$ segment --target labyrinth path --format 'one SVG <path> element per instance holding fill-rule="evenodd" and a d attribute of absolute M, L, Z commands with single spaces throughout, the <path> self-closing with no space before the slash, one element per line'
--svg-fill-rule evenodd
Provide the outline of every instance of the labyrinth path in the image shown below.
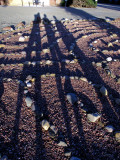
<path fill-rule="evenodd" d="M 101 19 L 87 20 L 71 20 L 65 19 L 58 21 L 55 16 L 53 21 L 49 21 L 46 16 L 41 20 L 37 13 L 37 20 L 28 25 L 21 23 L 17 25 L 15 30 L 6 32 L 0 34 L 0 115 L 0 159 L 21 160 L 89 160 L 100 160 L 104 159 L 108 160 L 116 160 L 120 159 L 120 19 L 117 19 L 113 21 Z M 2 30 L 12 30 L 9 27 Z"/>

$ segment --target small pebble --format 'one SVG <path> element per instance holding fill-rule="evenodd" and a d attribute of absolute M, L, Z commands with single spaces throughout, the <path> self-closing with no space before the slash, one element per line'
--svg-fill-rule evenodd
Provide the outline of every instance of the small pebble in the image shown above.
<path fill-rule="evenodd" d="M 48 121 L 44 119 L 43 121 L 42 119 L 42 127 L 45 129 L 43 130 L 48 130 L 50 126 L 49 122 Z"/>
<path fill-rule="evenodd" d="M 114 127 L 112 125 L 108 125 L 104 128 L 109 132 L 110 132 L 110 133 L 114 131 Z"/>

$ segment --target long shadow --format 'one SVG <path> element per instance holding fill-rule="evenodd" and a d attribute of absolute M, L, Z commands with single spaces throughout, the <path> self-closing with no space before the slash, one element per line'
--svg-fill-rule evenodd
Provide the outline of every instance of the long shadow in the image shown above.
<path fill-rule="evenodd" d="M 69 142 L 72 143 L 71 140 L 72 135 L 71 131 L 70 122 L 69 124 L 70 120 L 70 117 L 68 116 L 68 112 L 65 102 L 64 91 L 62 85 L 61 77 L 59 76 L 58 78 L 56 73 L 56 85 L 58 86 L 56 86 L 58 90 L 58 95 L 61 102 L 61 107 L 63 114 L 64 119 L 65 121 L 65 125 L 67 129 L 67 137 L 69 137 Z M 56 42 L 56 46 L 52 49 L 51 50 L 50 48 L 51 52 L 52 59 L 57 61 L 61 60 L 61 52 L 57 43 Z M 60 73 L 60 68 L 58 63 L 55 63 L 53 67 L 54 68 L 54 72 Z M 53 30 L 51 29 L 53 29 L 51 25 L 50 28 L 52 36 L 53 34 L 52 38 L 55 39 L 56 39 L 55 36 L 55 34 Z M 51 43 L 51 39 L 48 35 L 48 43 Z M 48 32 L 47 25 L 45 25 L 47 35 L 49 34 Z M 48 19 L 46 15 L 44 15 L 44 19 Z M 65 64 L 63 64 L 63 68 L 65 68 Z"/>
<path fill-rule="evenodd" d="M 27 76 L 30 75 L 35 78 L 35 92 L 33 96 L 31 93 L 28 93 L 28 96 L 33 97 L 34 97 L 35 105 L 35 109 L 34 114 L 35 112 L 36 130 L 36 138 L 35 142 L 36 152 L 34 156 L 34 158 L 35 160 L 40 159 L 45 159 L 46 150 L 43 142 L 42 135 L 42 131 L 40 123 L 41 119 L 40 115 L 41 111 L 43 111 L 47 112 L 46 104 L 46 100 L 41 95 L 41 80 L 39 77 L 39 73 L 41 73 L 41 67 L 36 65 L 36 66 L 23 65 L 23 70 L 21 71 L 20 80 L 24 82 L 25 81 Z M 16 109 L 15 119 L 14 122 L 13 131 L 11 137 L 11 142 L 8 144 L 6 144 L 10 149 L 11 147 L 13 152 L 8 156 L 11 158 L 15 160 L 24 157 L 23 153 L 21 156 L 21 151 L 20 147 L 21 143 L 19 140 L 19 128 L 21 116 L 21 111 L 23 102 L 24 94 L 24 86 L 21 86 L 21 84 L 19 84 L 18 91 Z M 35 49 L 38 51 L 41 47 L 41 41 L 39 24 L 40 24 L 40 13 L 36 14 L 33 23 L 33 25 L 29 41 L 27 46 L 25 50 L 26 52 L 26 56 L 24 59 L 24 61 L 31 61 L 35 60 L 40 59 L 40 54 L 37 54 L 34 60 L 31 56 L 31 53 L 34 48 Z M 37 44 L 36 48 L 33 46 L 34 42 L 37 42 Z M 38 32 L 37 37 L 35 33 L 35 32 L 37 31 Z M 13 74 L 9 76 L 13 77 Z M 9 59 L 7 63 L 9 64 Z M 5 76 L 4 72 L 3 75 L 4 76 Z M 42 109 L 43 107 L 44 105 L 44 109 Z M 44 153 L 43 151 L 44 149 Z M 2 89 L 1 90 L 2 92 Z"/>
<path fill-rule="evenodd" d="M 84 76 L 89 80 L 87 81 L 91 81 L 95 84 L 101 84 L 105 86 L 108 90 L 109 92 L 114 94 L 118 96 L 120 94 L 118 93 L 113 89 L 109 87 L 111 86 L 108 86 L 100 76 L 98 72 L 94 66 L 92 65 L 91 60 L 84 55 L 84 54 L 77 45 L 75 41 L 75 38 L 71 35 L 72 42 L 75 43 L 75 48 L 74 52 L 79 53 L 81 53 L 77 55 L 79 55 L 79 64 L 82 68 L 83 72 L 84 70 Z M 109 102 L 109 98 L 105 97 L 101 97 L 101 95 L 99 93 L 98 89 L 95 88 L 96 94 L 97 92 L 98 97 L 100 100 L 103 107 L 103 109 L 102 113 L 106 116 L 109 123 L 111 124 L 115 123 L 114 124 L 116 127 L 116 129 L 119 129 L 119 123 L 120 121 L 118 117 L 115 113 L 115 109 L 117 112 L 117 106 L 115 106 L 115 104 L 111 101 L 113 106 L 115 107 L 112 108 L 110 103 Z M 64 28 L 66 27 L 62 25 L 64 24 L 61 24 L 61 28 L 64 32 L 63 31 L 61 36 L 64 36 L 65 33 L 69 34 L 68 30 Z M 69 50 L 70 47 L 68 43 L 65 39 L 63 39 L 64 45 L 65 43 L 68 50 Z M 84 65 L 82 62 L 82 60 L 85 60 L 87 63 L 87 65 Z M 88 71 L 92 71 L 91 74 L 88 75 Z M 55 18 L 54 16 L 55 20 L 57 20 L 56 17 Z"/>
<path fill-rule="evenodd" d="M 69 140 L 70 147 L 75 149 L 75 153 L 74 151 L 73 154 L 84 158 L 85 159 L 87 159 L 88 155 L 92 158 L 92 157 L 88 151 L 86 141 L 84 135 L 83 129 L 82 127 L 81 116 L 79 112 L 79 107 L 77 104 L 72 106 L 73 108 L 74 113 L 77 124 L 78 132 L 79 135 L 81 135 L 81 139 L 77 138 L 81 143 L 77 144 L 76 143 L 76 138 L 74 137 L 72 136 L 71 123 L 70 125 L 71 119 L 69 116 L 69 111 L 67 107 L 66 100 L 65 102 L 65 97 L 67 94 L 68 93 L 73 92 L 71 93 L 76 93 L 73 88 L 71 82 L 69 78 L 65 79 L 64 88 L 64 90 L 62 84 L 62 80 L 60 76 L 58 77 L 56 77 L 56 81 L 59 98 L 61 102 L 61 108 L 63 113 L 65 124 L 67 131 L 67 136 Z M 62 52 L 61 51 L 59 46 L 57 42 L 55 46 L 52 50 L 51 48 L 52 59 L 59 61 L 65 57 Z M 71 75 L 74 74 L 74 75 L 76 74 L 72 72 L 66 68 L 66 64 L 65 63 L 61 63 L 61 67 L 60 68 L 58 63 L 55 63 L 54 68 L 55 73 L 56 71 L 56 70 L 64 76 L 62 77 L 64 77 L 66 73 Z M 57 23 L 56 26 L 58 31 L 62 31 L 65 29 L 61 28 L 63 30 L 60 30 L 61 23 Z M 54 30 L 50 33 L 53 35 L 52 39 L 56 39 Z M 82 95 L 83 97 L 81 98 L 87 98 L 85 99 L 89 101 L 90 104 L 90 100 L 84 95 Z M 96 110 L 94 106 L 91 101 L 93 111 L 94 110 L 95 112 Z M 51 38 L 48 37 L 48 43 L 51 42 Z M 72 57 L 66 56 L 66 58 L 71 59 L 72 61 Z M 45 18 L 47 18 L 45 14 L 44 17 Z M 46 28 L 46 33 L 47 31 L 47 26 Z M 66 34 L 66 32 L 65 32 L 62 34 Z M 51 25 L 51 29 L 52 31 L 52 27 Z M 48 35 L 48 33 L 46 34 Z M 61 69 L 61 73 L 60 71 Z"/>

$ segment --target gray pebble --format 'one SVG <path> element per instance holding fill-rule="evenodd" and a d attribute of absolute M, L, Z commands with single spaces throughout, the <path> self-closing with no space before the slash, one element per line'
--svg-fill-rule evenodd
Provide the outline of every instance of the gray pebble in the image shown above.
<path fill-rule="evenodd" d="M 67 95 L 67 99 L 69 102 L 69 103 L 73 105 L 74 104 L 78 101 L 78 100 L 77 96 L 73 93 L 68 93 Z"/>
<path fill-rule="evenodd" d="M 31 107 L 31 106 L 33 102 L 31 98 L 30 97 L 26 97 L 25 100 L 27 106 L 30 107 Z"/>

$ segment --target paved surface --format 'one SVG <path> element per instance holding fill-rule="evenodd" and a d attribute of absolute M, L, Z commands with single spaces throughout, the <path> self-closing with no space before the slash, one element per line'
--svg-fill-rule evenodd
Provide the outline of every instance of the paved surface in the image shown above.
<path fill-rule="evenodd" d="M 86 19 L 98 17 L 99 18 L 107 18 L 114 19 L 120 17 L 120 5 L 114 5 L 98 4 L 97 8 L 72 8 L 54 7 L 20 7 L 22 6 L 17 7 L 7 6 L 9 7 L 4 7 L 0 6 L 0 31 L 4 26 L 13 25 L 14 25 L 22 21 L 24 21 L 27 23 L 31 22 L 34 18 L 34 15 L 38 13 L 40 13 L 41 18 L 44 18 L 42 17 L 46 16 L 51 20 L 56 18 L 59 20 L 63 18 L 76 19 Z"/>

